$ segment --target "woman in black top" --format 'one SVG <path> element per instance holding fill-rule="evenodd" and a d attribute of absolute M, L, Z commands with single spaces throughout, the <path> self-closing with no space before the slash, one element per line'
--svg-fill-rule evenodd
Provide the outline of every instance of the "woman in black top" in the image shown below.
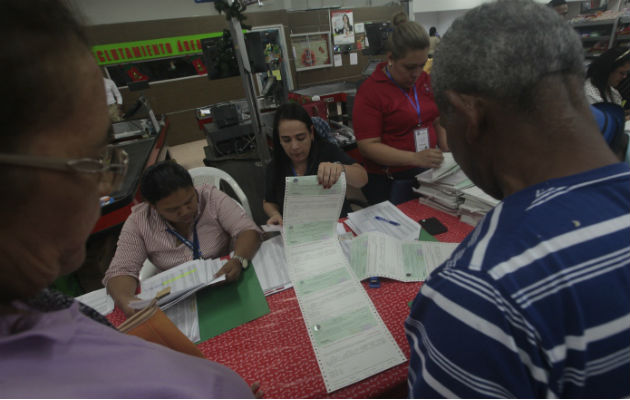
<path fill-rule="evenodd" d="M 282 225 L 282 215 L 286 176 L 318 175 L 318 182 L 328 189 L 335 184 L 344 171 L 347 184 L 359 188 L 367 184 L 367 173 L 364 168 L 336 146 L 318 138 L 314 131 L 313 123 L 309 115 L 301 106 L 295 103 L 286 103 L 277 110 L 274 120 L 273 136 L 274 154 L 273 159 L 267 170 L 265 199 L 263 203 L 263 208 L 269 217 L 267 224 Z M 350 211 L 348 203 L 344 201 L 342 217 Z"/>

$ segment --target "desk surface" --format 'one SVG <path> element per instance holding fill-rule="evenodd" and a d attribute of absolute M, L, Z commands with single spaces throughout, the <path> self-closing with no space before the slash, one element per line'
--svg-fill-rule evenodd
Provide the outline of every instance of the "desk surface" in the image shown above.
<path fill-rule="evenodd" d="M 267 297 L 270 313 L 256 320 L 236 328 L 200 344 L 199 348 L 207 358 L 227 366 L 235 371 L 249 383 L 260 382 L 266 398 L 322 398 L 327 397 L 358 398 L 390 396 L 395 397 L 406 397 L 407 362 L 352 385 L 327 394 L 294 291 L 290 289 Z M 408 359 L 409 347 L 405 337 L 403 323 L 409 313 L 408 302 L 416 296 L 422 283 L 405 283 L 381 278 L 381 288 L 371 289 L 364 283 L 367 292 L 384 322 Z M 415 220 L 435 216 L 450 230 L 435 237 L 444 242 L 460 242 L 472 230 L 471 226 L 460 222 L 457 218 L 423 205 L 414 200 L 398 206 L 402 211 Z M 118 312 L 109 317 L 116 326 L 122 321 L 122 315 Z"/>

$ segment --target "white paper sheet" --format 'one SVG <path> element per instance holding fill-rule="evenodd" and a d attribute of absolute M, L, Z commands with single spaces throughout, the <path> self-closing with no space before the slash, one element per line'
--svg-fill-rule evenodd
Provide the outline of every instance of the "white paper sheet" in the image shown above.
<path fill-rule="evenodd" d="M 351 250 L 351 267 L 360 280 L 375 276 L 385 277 L 405 282 L 424 281 L 434 269 L 449 258 L 451 254 L 458 245 L 457 243 L 447 243 L 423 241 L 402 241 L 379 232 L 368 232 L 359 236 L 352 241 Z"/>
<path fill-rule="evenodd" d="M 76 300 L 92 308 L 101 314 L 106 315 L 110 313 L 114 310 L 114 302 L 112 298 L 106 293 L 106 289 L 102 288 L 88 293 L 83 295 L 76 298 Z"/>
<path fill-rule="evenodd" d="M 357 53 L 350 53 L 350 57 L 349 55 L 350 61 L 350 65 L 357 65 L 358 63 L 358 57 Z"/>
<path fill-rule="evenodd" d="M 196 297 L 193 296 L 181 302 L 164 311 L 168 318 L 176 325 L 179 330 L 193 342 L 200 342 L 200 331 Z"/>
<path fill-rule="evenodd" d="M 418 238 L 421 228 L 419 224 L 407 216 L 390 202 L 386 201 L 348 214 L 348 218 L 352 226 L 353 231 L 358 234 L 366 232 L 375 231 L 382 232 L 401 240 L 414 240 Z"/>
<path fill-rule="evenodd" d="M 267 295 L 281 291 L 292 287 L 287 270 L 282 236 L 278 235 L 261 243 L 261 245 L 252 261 L 253 266 L 263 291 Z"/>
<path fill-rule="evenodd" d="M 345 174 L 331 189 L 323 189 L 317 182 L 316 177 L 287 178 L 285 197 L 284 230 L 285 252 L 288 269 L 321 372 L 328 392 L 339 389 L 406 361 L 405 357 L 377 312 L 344 255 L 336 235 L 335 228 L 345 194 Z"/>
<path fill-rule="evenodd" d="M 282 226 L 280 225 L 274 225 L 264 224 L 266 225 L 261 225 L 262 230 L 265 232 L 281 232 L 282 230 Z"/>
<path fill-rule="evenodd" d="M 415 177 L 422 182 L 433 182 L 441 179 L 445 177 L 458 171 L 460 168 L 454 159 L 452 153 L 448 152 L 442 152 L 444 158 L 442 164 L 437 168 L 432 168 L 422 172 Z"/>
<path fill-rule="evenodd" d="M 333 59 L 334 63 L 334 67 L 339 67 L 343 66 L 342 58 L 341 54 L 335 54 Z"/>

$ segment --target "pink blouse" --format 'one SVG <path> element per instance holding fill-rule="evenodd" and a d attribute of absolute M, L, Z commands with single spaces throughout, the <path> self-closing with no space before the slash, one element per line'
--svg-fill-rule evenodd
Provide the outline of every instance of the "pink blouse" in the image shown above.
<path fill-rule="evenodd" d="M 171 224 L 161 217 L 149 203 L 145 202 L 133 207 L 131 214 L 124 224 L 118 240 L 116 252 L 103 280 L 105 287 L 108 280 L 115 276 L 128 275 L 138 278 L 142 266 L 147 257 L 159 270 L 166 270 L 193 259 L 192 250 L 185 244 L 177 241 L 176 237 L 166 231 L 167 227 L 172 228 Z M 197 228 L 199 243 L 203 258 L 215 258 L 228 254 L 233 240 L 243 231 L 254 230 L 260 233 L 260 229 L 235 200 L 211 185 L 203 185 L 196 188 L 198 195 L 198 218 Z M 191 231 L 189 241 L 193 240 Z"/>

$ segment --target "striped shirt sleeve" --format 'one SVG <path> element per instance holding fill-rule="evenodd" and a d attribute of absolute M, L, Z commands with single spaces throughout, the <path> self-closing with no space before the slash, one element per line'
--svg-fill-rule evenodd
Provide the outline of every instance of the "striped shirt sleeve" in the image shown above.
<path fill-rule="evenodd" d="M 132 216 L 126 220 L 121 231 L 117 244 L 117 249 L 103 280 L 103 283 L 106 288 L 108 280 L 116 276 L 129 275 L 138 279 L 140 271 L 144 262 L 147 258 L 147 249 L 139 226 L 133 213 Z"/>

